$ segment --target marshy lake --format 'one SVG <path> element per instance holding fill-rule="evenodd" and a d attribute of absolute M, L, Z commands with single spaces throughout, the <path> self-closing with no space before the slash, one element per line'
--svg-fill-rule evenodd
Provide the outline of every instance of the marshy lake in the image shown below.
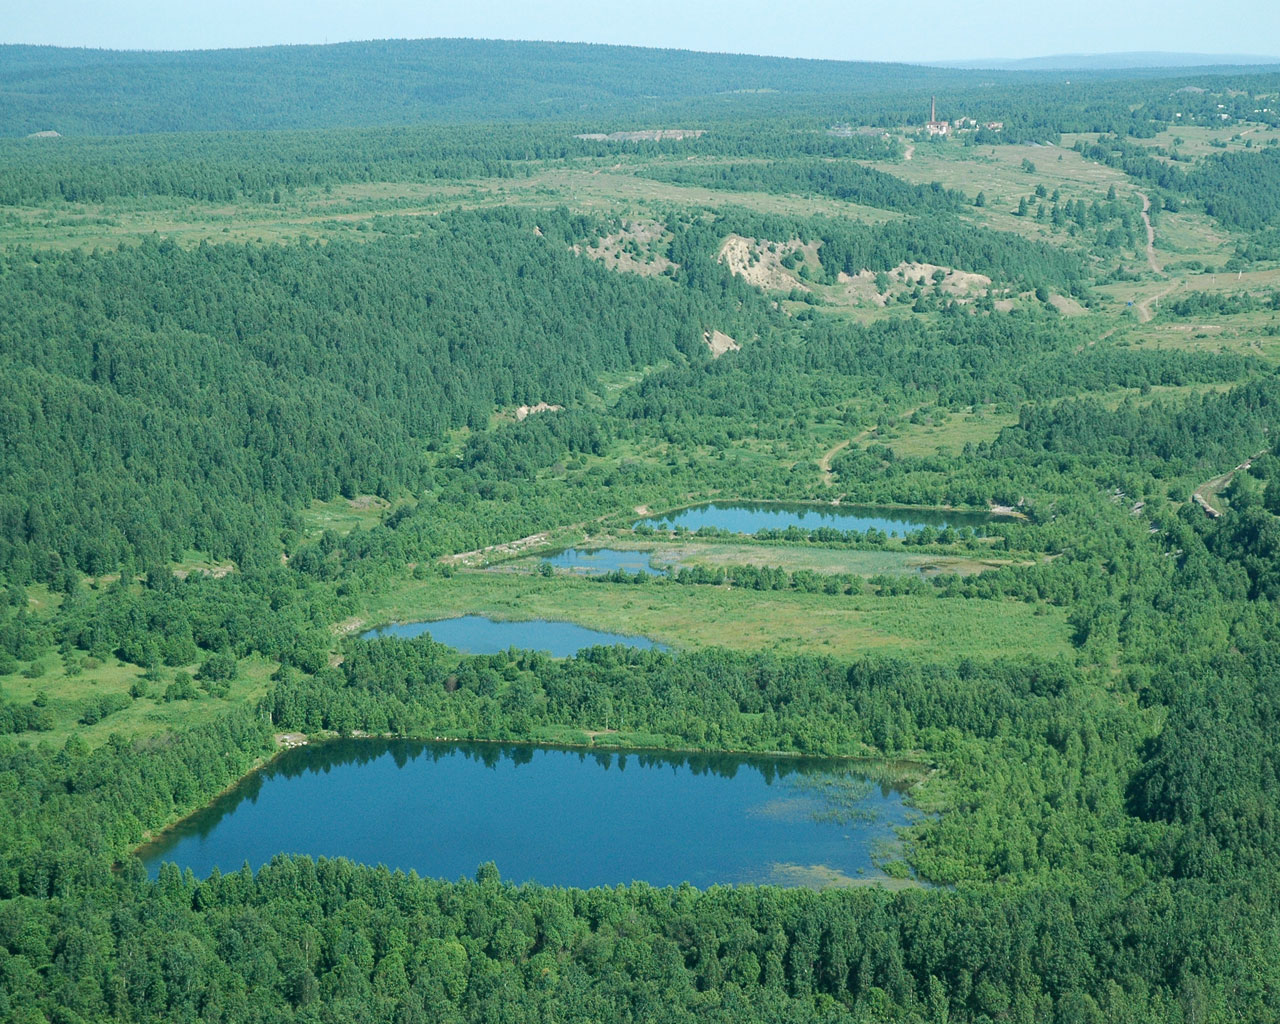
<path fill-rule="evenodd" d="M 467 654 L 480 655 L 497 654 L 514 648 L 549 652 L 553 657 L 571 657 L 587 647 L 620 645 L 645 649 L 669 650 L 666 646 L 649 638 L 595 630 L 569 622 L 540 619 L 522 620 L 496 620 L 475 614 L 439 620 L 389 625 L 361 634 L 364 639 L 387 637 L 411 638 L 429 634 L 433 640 Z"/>

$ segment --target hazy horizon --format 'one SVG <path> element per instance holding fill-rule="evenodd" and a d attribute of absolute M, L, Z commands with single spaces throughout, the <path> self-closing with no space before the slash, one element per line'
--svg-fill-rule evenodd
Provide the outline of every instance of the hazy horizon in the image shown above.
<path fill-rule="evenodd" d="M 464 7 L 406 0 L 374 0 L 357 8 L 337 0 L 253 2 L 249 0 L 217 0 L 193 9 L 146 0 L 124 0 L 106 7 L 90 0 L 51 0 L 12 11 L 0 37 L 2 43 L 129 50 L 194 50 L 357 42 L 381 39 L 462 38 L 594 43 L 778 57 L 927 64 L 946 62 L 989 63 L 1053 57 L 1154 53 L 1253 56 L 1259 39 L 1280 39 L 1280 8 L 1261 11 L 1256 3 L 1224 0 L 1210 17 L 1188 0 L 1164 4 L 1141 0 L 1122 9 L 1101 0 L 1080 0 L 1069 23 L 1047 27 L 1043 20 L 1028 18 L 1025 5 L 1003 0 L 984 5 L 980 15 L 934 0 L 925 0 L 907 16 L 825 0 L 809 5 L 802 14 L 764 0 L 740 0 L 727 18 L 725 5 L 658 0 L 642 7 L 574 0 L 551 0 L 530 10 L 503 0 L 478 0 Z"/>
<path fill-rule="evenodd" d="M 380 42 L 408 42 L 462 40 L 481 42 L 562 45 L 593 45 L 703 53 L 711 55 L 859 63 L 888 63 L 961 70 L 1078 70 L 1082 69 L 1175 68 L 1213 65 L 1240 66 L 1280 63 L 1280 55 L 1267 54 L 1190 51 L 1110 51 L 1032 54 L 1024 57 L 974 56 L 950 58 L 832 57 L 799 57 L 782 54 L 748 51 L 703 49 L 692 47 L 559 39 L 531 39 L 489 36 L 382 36 L 332 40 L 176 47 L 120 46 L 0 40 L 0 45 L 92 50 L 114 53 L 190 53 L 264 49 L 288 47 L 355 45 Z M 1168 64 L 1156 59 L 1170 57 Z"/>

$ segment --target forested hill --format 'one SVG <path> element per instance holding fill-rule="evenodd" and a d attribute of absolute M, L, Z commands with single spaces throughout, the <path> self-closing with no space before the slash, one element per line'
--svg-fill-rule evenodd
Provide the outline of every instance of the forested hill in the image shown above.
<path fill-rule="evenodd" d="M 648 113 L 689 98 L 887 90 L 909 75 L 922 86 L 963 82 L 967 73 L 884 64 L 802 60 L 589 44 L 433 39 L 184 52 L 115 51 L 24 46 L 0 46 L 0 134 L 13 135 L 54 128 L 65 134 L 110 134 L 149 131 L 304 128 L 377 124 L 441 123 L 492 120 L 568 119 L 587 115 Z"/>
<path fill-rule="evenodd" d="M 1068 87 L 1055 72 L 972 71 L 882 63 L 806 60 L 588 44 L 479 40 L 429 39 L 180 52 L 115 51 L 16 45 L 0 46 L 0 136 L 22 136 L 48 130 L 75 136 L 207 130 L 246 130 L 546 120 L 578 123 L 591 130 L 626 127 L 680 127 L 650 123 L 655 118 L 713 119 L 803 111 L 885 125 L 919 122 L 924 119 L 931 94 L 942 93 L 973 116 L 1003 119 L 1007 133 L 1043 138 L 1055 131 L 1116 130 L 1146 123 L 1148 109 L 1187 83 L 1210 92 L 1259 88 L 1275 75 L 1246 75 L 1239 69 L 1202 70 L 1174 80 L 1147 72 L 1079 72 Z M 1011 114 L 1006 95 L 993 102 L 992 84 L 1030 92 L 1018 115 Z"/>

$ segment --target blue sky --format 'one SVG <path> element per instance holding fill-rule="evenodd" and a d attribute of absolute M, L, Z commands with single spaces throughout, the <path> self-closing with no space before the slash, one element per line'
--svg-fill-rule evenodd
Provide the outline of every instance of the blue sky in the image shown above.
<path fill-rule="evenodd" d="M 1200 0 L 1082 0 L 1059 6 L 1024 0 L 990 0 L 967 4 L 926 0 L 904 5 L 827 0 L 796 3 L 783 0 L 531 0 L 363 0 L 201 0 L 161 3 L 151 0 L 14 0 L 0 23 L 0 42 L 92 46 L 122 49 L 180 49 L 332 42 L 373 38 L 468 37 L 583 41 L 818 58 L 869 60 L 933 60 L 1161 50 L 1206 53 L 1266 53 L 1280 50 L 1280 5 L 1269 0 L 1221 0 L 1211 6 Z"/>

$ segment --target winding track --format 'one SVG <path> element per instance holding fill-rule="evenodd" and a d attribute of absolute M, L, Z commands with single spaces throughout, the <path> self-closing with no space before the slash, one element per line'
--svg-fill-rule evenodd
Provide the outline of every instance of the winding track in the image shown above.
<path fill-rule="evenodd" d="M 1146 193 L 1139 192 L 1143 205 L 1141 216 L 1145 226 L 1147 236 L 1146 253 L 1149 266 L 1154 273 L 1164 276 L 1164 271 L 1156 259 L 1154 246 L 1155 234 L 1149 215 L 1151 205 L 1149 197 Z"/>
<path fill-rule="evenodd" d="M 1152 272 L 1162 277 L 1167 277 L 1155 254 L 1155 233 L 1149 214 L 1151 203 L 1148 195 L 1142 192 L 1138 192 L 1143 204 L 1141 215 L 1147 234 L 1146 253 L 1148 264 Z M 1170 294 L 1185 282 L 1178 281 L 1161 291 L 1135 303 L 1135 308 L 1140 322 L 1145 323 L 1150 321 L 1153 315 L 1150 309 L 1151 304 Z"/>

